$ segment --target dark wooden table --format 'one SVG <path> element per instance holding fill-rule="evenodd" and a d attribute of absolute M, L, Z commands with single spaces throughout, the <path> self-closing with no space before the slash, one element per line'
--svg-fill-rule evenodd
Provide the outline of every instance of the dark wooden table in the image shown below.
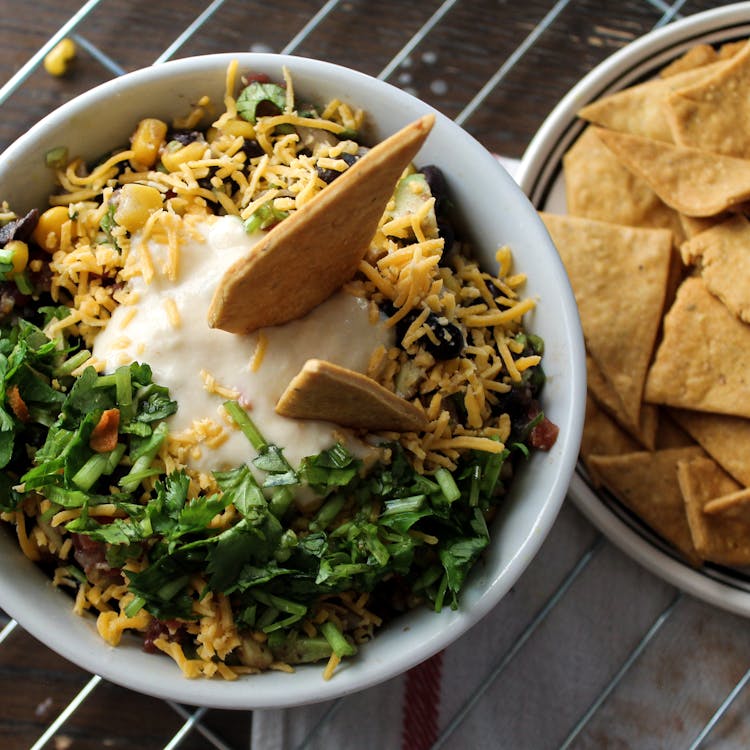
<path fill-rule="evenodd" d="M 356 0 L 278 0 L 274 3 L 239 0 L 211 3 L 207 0 L 103 0 L 85 5 L 71 0 L 1 0 L 0 9 L 0 85 L 10 80 L 56 34 L 84 8 L 80 22 L 68 32 L 78 41 L 78 56 L 68 75 L 55 79 L 37 65 L 0 104 L 0 151 L 46 113 L 81 92 L 116 75 L 170 57 L 243 50 L 287 52 L 336 62 L 386 79 L 415 94 L 458 121 L 493 152 L 518 159 L 547 114 L 576 81 L 600 61 L 635 38 L 670 20 L 723 4 L 707 0 L 680 2 L 665 0 L 450 0 L 446 1 Z M 0 749 L 30 748 L 91 678 L 16 627 L 0 643 Z M 106 747 L 148 749 L 168 746 L 184 720 L 171 705 L 102 683 L 54 733 L 47 747 L 80 749 Z M 252 715 L 212 710 L 201 717 L 201 728 L 213 732 L 230 748 L 248 747 Z M 581 549 L 596 536 L 593 528 L 568 504 L 548 549 L 569 550 L 572 535 Z M 215 746 L 200 731 L 187 731 L 180 747 L 197 748 Z M 608 549 L 598 557 L 621 568 L 635 565 L 614 550 Z M 722 623 L 728 631 L 745 625 L 738 617 Z M 543 582 L 551 577 L 537 567 L 530 580 Z M 599 744 L 593 737 L 587 746 L 606 747 L 606 733 Z M 661 597 L 667 587 L 651 582 Z M 1 612 L 0 627 L 9 621 Z"/>

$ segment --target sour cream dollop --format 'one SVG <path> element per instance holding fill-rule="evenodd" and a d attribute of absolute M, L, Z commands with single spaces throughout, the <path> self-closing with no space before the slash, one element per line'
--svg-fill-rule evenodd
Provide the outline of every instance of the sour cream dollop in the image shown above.
<path fill-rule="evenodd" d="M 155 381 L 168 387 L 172 398 L 178 402 L 178 412 L 169 419 L 170 432 L 188 431 L 197 420 L 209 419 L 224 427 L 228 438 L 214 449 L 203 444 L 188 462 L 191 467 L 201 471 L 228 469 L 250 460 L 255 453 L 244 434 L 228 425 L 219 410 L 227 396 L 211 391 L 207 385 L 212 379 L 220 388 L 235 392 L 266 440 L 282 448 L 288 461 L 295 467 L 304 456 L 317 454 L 342 438 L 352 452 L 361 456 L 365 448 L 349 431 L 327 422 L 288 419 L 275 413 L 277 399 L 308 358 L 324 359 L 359 372 L 365 372 L 372 352 L 379 344 L 390 346 L 393 334 L 380 323 L 371 324 L 367 302 L 343 291 L 335 294 L 302 319 L 246 335 L 236 335 L 208 327 L 207 312 L 214 291 L 227 268 L 250 250 L 263 234 L 248 236 L 238 217 L 211 217 L 183 232 L 179 247 L 177 279 L 171 280 L 159 271 L 168 255 L 166 243 L 149 239 L 143 242 L 157 272 L 148 284 L 138 275 L 128 283 L 137 301 L 117 307 L 106 327 L 95 339 L 93 356 L 104 362 L 107 373 L 134 361 L 150 364 Z M 260 342 L 265 351 L 256 370 L 251 366 Z M 136 235 L 132 242 L 133 252 L 138 253 L 140 241 Z"/>

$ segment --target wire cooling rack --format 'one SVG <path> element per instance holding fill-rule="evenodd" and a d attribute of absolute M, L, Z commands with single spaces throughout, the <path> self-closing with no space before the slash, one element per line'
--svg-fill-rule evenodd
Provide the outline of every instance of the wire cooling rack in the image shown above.
<path fill-rule="evenodd" d="M 3 15 L 9 39 L 26 52 L 23 64 L 4 63 L 7 79 L 0 89 L 0 146 L 5 146 L 28 124 L 77 91 L 138 66 L 188 54 L 245 49 L 303 54 L 345 63 L 415 92 L 472 131 L 491 151 L 518 158 L 545 115 L 572 84 L 609 53 L 647 31 L 717 4 L 658 0 L 566 0 L 517 3 L 451 0 L 406 4 L 383 2 L 378 22 L 382 45 L 362 43 L 345 45 L 340 40 L 355 33 L 351 24 L 376 4 L 367 2 L 283 0 L 273 5 L 226 0 L 147 3 L 92 0 L 82 5 L 61 0 L 55 3 L 4 2 Z M 545 747 L 749 747 L 747 682 L 750 678 L 750 641 L 746 621 L 702 604 L 643 571 L 604 539 L 568 502 L 540 553 L 507 599 L 513 633 L 506 648 L 488 655 L 486 671 L 459 691 L 433 747 L 530 747 L 518 721 L 492 724 L 493 738 L 472 733 L 472 724 L 492 705 L 487 698 L 504 683 L 516 684 L 509 691 L 525 691 L 531 720 L 556 724 Z M 6 710 L 0 710 L 0 745 L 10 748 L 143 747 L 223 749 L 249 747 L 253 716 L 139 697 L 62 662 L 0 611 L 0 666 Z M 76 41 L 85 70 L 72 84 L 51 82 L 40 69 L 45 54 L 66 36 Z M 350 708 L 351 697 L 331 702 L 307 721 L 297 747 L 316 748 L 332 724 Z M 104 45 L 107 18 L 142 25 L 139 50 L 112 34 Z M 37 705 L 13 704 L 13 686 L 39 681 Z M 240 46 L 230 32 L 240 18 L 264 25 L 265 37 L 248 25 L 243 38 L 264 40 Z M 545 714 L 542 704 L 550 693 L 570 695 L 569 711 Z M 606 667 L 596 672 L 590 665 L 592 639 L 603 642 L 595 652 Z M 124 705 L 131 713 L 116 738 L 111 726 Z M 611 621 L 612 601 L 633 603 L 620 608 L 620 622 Z M 492 27 L 493 14 L 504 21 Z"/>

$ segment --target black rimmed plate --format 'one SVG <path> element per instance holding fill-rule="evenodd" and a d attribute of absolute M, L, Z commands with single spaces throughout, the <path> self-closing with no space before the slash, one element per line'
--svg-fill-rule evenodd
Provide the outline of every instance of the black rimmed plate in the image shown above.
<path fill-rule="evenodd" d="M 750 37 L 750 1 L 726 6 L 691 16 L 641 37 L 602 62 L 580 81 L 561 101 L 546 120 L 528 147 L 519 167 L 518 181 L 537 209 L 559 214 L 566 212 L 566 205 L 562 169 L 562 157 L 585 128 L 586 124 L 575 115 L 585 104 L 655 76 L 659 70 L 695 45 L 702 43 L 717 45 Z M 602 533 L 626 553 L 661 578 L 704 601 L 741 615 L 750 616 L 750 572 L 707 563 L 700 568 L 691 567 L 667 544 L 608 492 L 594 487 L 584 467 L 579 462 L 568 493 L 580 510 Z"/>

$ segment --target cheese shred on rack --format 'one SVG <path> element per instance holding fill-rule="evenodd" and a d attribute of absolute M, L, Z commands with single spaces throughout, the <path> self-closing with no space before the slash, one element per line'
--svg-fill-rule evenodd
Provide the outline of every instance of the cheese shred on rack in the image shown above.
<path fill-rule="evenodd" d="M 222 113 L 207 128 L 203 125 L 214 104 L 204 96 L 186 117 L 171 124 L 149 117 L 136 124 L 129 144 L 92 166 L 59 148 L 46 156 L 59 184 L 47 210 L 19 217 L 5 204 L 0 217 L 6 236 L 22 235 L 30 257 L 23 269 L 6 249 L 0 249 L 0 311 L 4 315 L 3 358 L 18 362 L 19 374 L 5 368 L 7 430 L 0 430 L 0 457 L 5 467 L 1 518 L 14 525 L 23 554 L 49 569 L 54 585 L 72 590 L 75 612 L 95 614 L 100 637 L 115 647 L 129 633 L 140 632 L 146 650 L 168 654 L 187 677 L 236 677 L 269 669 L 291 671 L 293 664 L 324 661 L 326 679 L 391 617 L 418 604 L 458 607 L 458 591 L 489 541 L 488 526 L 519 462 L 534 448 L 549 449 L 557 432 L 540 410 L 543 343 L 522 326 L 536 301 L 522 294 L 526 276 L 514 272 L 510 248 L 497 249 L 497 274 L 481 269 L 453 228 L 449 192 L 439 168 L 413 166 L 402 175 L 358 273 L 342 290 L 361 301 L 372 323 L 384 322 L 391 344 L 373 344 L 366 375 L 423 410 L 428 421 L 425 431 L 361 436 L 377 449 L 375 458 L 360 460 L 339 443 L 291 467 L 279 446 L 267 445 L 243 407 L 241 393 L 212 373 L 210 357 L 198 374 L 206 392 L 225 401 L 215 418 L 194 418 L 184 430 L 169 429 L 169 416 L 192 405 L 172 402 L 166 388 L 153 381 L 148 363 L 132 362 L 130 332 L 140 299 L 149 285 L 179 283 L 186 242 L 203 242 L 207 217 L 232 216 L 250 234 L 272 228 L 314 197 L 363 154 L 364 113 L 336 99 L 319 108 L 301 100 L 286 69 L 280 86 L 263 75 L 241 76 L 235 63 L 227 69 Z M 192 465 L 239 433 L 248 436 L 248 462 L 228 471 L 208 471 Z M 122 360 L 113 373 L 92 355 L 93 344 L 118 310 L 122 334 L 113 346 Z M 261 330 L 247 362 L 247 372 L 258 372 L 270 357 L 271 339 Z M 185 335 L 186 325 L 172 296 L 166 296 L 160 308 L 173 336 Z M 91 434 L 115 428 L 115 447 L 97 453 Z M 117 411 L 115 427 L 100 421 Z"/>

